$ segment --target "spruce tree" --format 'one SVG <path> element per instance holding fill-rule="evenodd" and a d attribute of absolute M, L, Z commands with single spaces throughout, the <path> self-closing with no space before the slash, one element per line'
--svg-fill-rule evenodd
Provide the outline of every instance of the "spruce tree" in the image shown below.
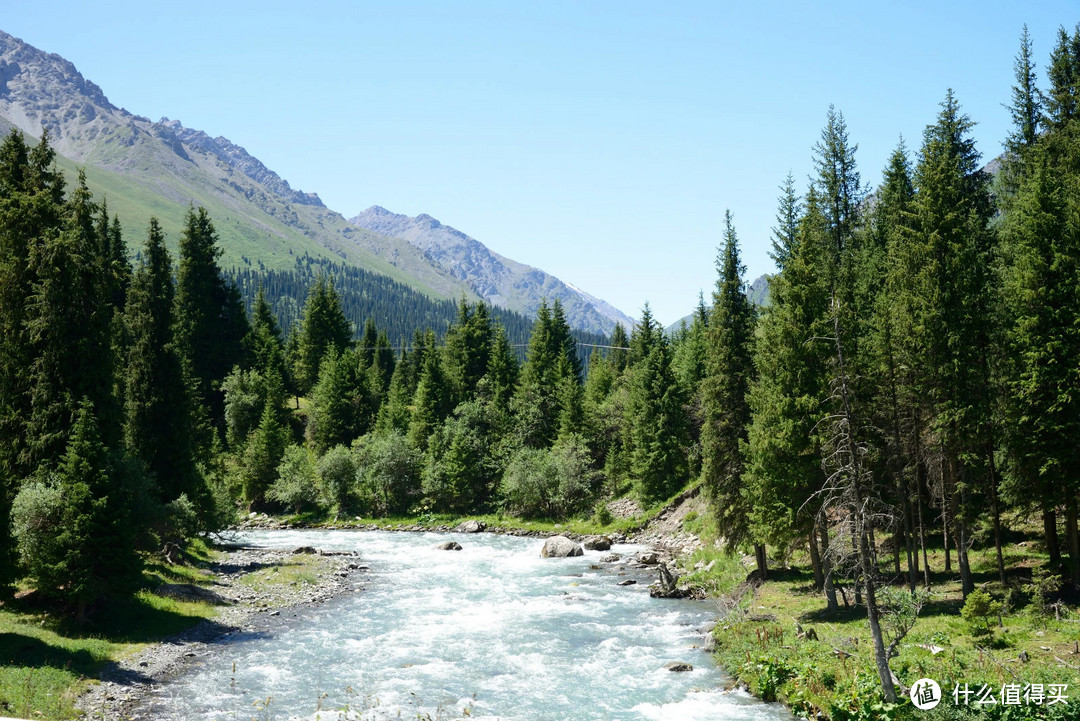
<path fill-rule="evenodd" d="M 101 247 L 93 227 L 94 204 L 82 173 L 79 183 L 66 204 L 64 230 L 35 247 L 29 261 L 34 280 L 26 311 L 26 325 L 32 357 L 28 370 L 30 385 L 30 409 L 27 427 L 30 465 L 53 465 L 63 452 L 81 399 L 85 397 L 94 405 L 103 439 L 112 444 L 119 439 L 120 413 L 115 401 L 111 311 L 108 301 L 108 288 L 100 260 Z"/>
<path fill-rule="evenodd" d="M 713 307 L 707 332 L 706 374 L 701 387 L 704 420 L 701 432 L 703 486 L 710 499 L 718 531 L 731 545 L 738 545 L 750 538 L 749 508 L 753 499 L 743 494 L 744 448 L 751 417 L 747 396 L 754 371 L 752 359 L 754 312 L 744 291 L 743 276 L 745 269 L 739 258 L 737 236 L 729 210 L 725 215 L 723 246 L 717 258 L 718 281 L 713 296 Z M 764 553 L 758 553 L 759 570 L 764 576 Z"/>
<path fill-rule="evenodd" d="M 172 263 L 164 243 L 164 236 L 156 218 L 151 218 L 141 266 L 133 278 L 124 317 L 128 342 L 124 388 L 124 442 L 129 453 L 143 461 L 156 478 L 161 499 L 169 502 L 185 492 L 191 500 L 201 498 L 203 491 L 195 465 L 191 404 L 174 338 L 175 291 L 172 273 Z"/>
<path fill-rule="evenodd" d="M 201 207 L 197 210 L 189 208 L 180 240 L 176 296 L 176 343 L 198 413 L 212 427 L 223 427 L 224 397 L 219 385 L 233 367 L 244 362 L 244 340 L 248 333 L 248 321 L 236 287 L 226 283 L 218 263 L 222 250 L 218 245 L 218 236 L 206 209 Z M 204 431 L 200 443 L 205 453 L 209 451 L 211 439 Z"/>
<path fill-rule="evenodd" d="M 794 250 L 799 219 L 802 211 L 800 199 L 795 190 L 794 178 L 790 170 L 781 188 L 781 192 L 776 219 L 777 225 L 772 229 L 773 237 L 770 256 L 774 261 L 779 271 L 783 269 Z"/>
<path fill-rule="evenodd" d="M 84 398 L 78 409 L 66 448 L 55 470 L 55 481 L 59 486 L 62 503 L 57 537 L 51 547 L 52 557 L 42 559 L 31 571 L 41 592 L 74 604 L 78 621 L 84 620 L 86 607 L 104 593 L 131 591 L 139 578 L 141 563 L 135 549 L 135 524 L 130 516 L 130 500 L 116 482 L 110 466 L 108 452 L 101 439 L 91 403 Z"/>
<path fill-rule="evenodd" d="M 673 495 L 687 480 L 685 449 L 687 442 L 683 393 L 671 367 L 670 349 L 658 323 L 652 320 L 647 304 L 630 344 L 641 355 L 633 368 L 626 417 L 630 426 L 630 469 L 636 494 L 643 504 L 652 504 Z"/>
<path fill-rule="evenodd" d="M 352 328 L 341 309 L 341 300 L 334 288 L 332 280 L 321 274 L 309 291 L 298 339 L 295 375 L 298 390 L 302 395 L 310 393 L 318 381 L 322 360 L 331 347 L 340 355 L 349 345 L 352 337 Z"/>

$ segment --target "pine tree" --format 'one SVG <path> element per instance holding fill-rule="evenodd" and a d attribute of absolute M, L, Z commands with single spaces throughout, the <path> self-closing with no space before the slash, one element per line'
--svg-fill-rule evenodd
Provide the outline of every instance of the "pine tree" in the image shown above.
<path fill-rule="evenodd" d="M 1080 116 L 1080 25 L 1079 23 L 1071 39 L 1064 27 L 1059 28 L 1056 44 L 1051 54 L 1047 74 L 1050 85 L 1044 104 L 1046 113 L 1045 122 L 1052 129 L 1061 130 L 1068 126 L 1071 121 Z"/>
<path fill-rule="evenodd" d="M 1080 398 L 1076 393 L 1076 369 L 1080 367 L 1080 340 L 1074 330 L 1075 319 L 1080 317 L 1080 292 L 1076 281 L 1080 276 L 1080 224 L 1075 219 L 1080 203 L 1068 187 L 1076 188 L 1076 170 L 1071 178 L 1052 165 L 1050 149 L 1041 146 L 1028 153 L 1028 167 L 1003 222 L 1003 294 L 1008 320 L 1009 368 L 1007 386 L 1008 429 L 1007 443 L 1013 463 L 1012 496 L 1021 506 L 1037 501 L 1054 526 L 1052 510 L 1062 504 L 1066 509 L 1066 529 L 1069 539 L 1072 582 L 1080 588 L 1080 554 L 1075 542 L 1080 455 L 1075 448 L 1080 426 Z M 1056 534 L 1047 533 L 1049 544 L 1056 545 Z"/>
<path fill-rule="evenodd" d="M 934 420 L 945 457 L 943 497 L 950 500 L 949 512 L 955 521 L 957 553 L 965 596 L 974 588 L 967 557 L 970 523 L 980 489 L 997 483 L 993 466 L 991 417 L 989 264 L 993 249 L 993 237 L 988 228 L 991 209 L 987 175 L 979 169 L 979 155 L 968 133 L 973 125 L 949 90 L 936 123 L 927 127 L 916 173 L 917 194 L 913 205 L 915 234 L 908 282 L 919 290 L 921 346 L 929 350 L 921 366 L 925 391 L 933 404 Z"/>
<path fill-rule="evenodd" d="M 1037 80 L 1036 66 L 1032 57 L 1032 43 L 1026 23 L 1021 34 L 1020 48 L 1014 62 L 1014 70 L 1016 82 L 1012 89 L 1012 103 L 1009 107 L 1014 127 L 1008 138 L 1006 145 L 1011 152 L 1016 153 L 1022 148 L 1032 146 L 1038 137 L 1042 111 L 1039 91 L 1036 84 Z"/>
<path fill-rule="evenodd" d="M 164 243 L 164 236 L 156 218 L 151 218 L 141 266 L 133 278 L 124 317 L 129 344 L 127 349 L 124 400 L 124 442 L 129 453 L 143 461 L 156 478 L 161 499 L 169 502 L 185 492 L 192 501 L 204 494 L 195 466 L 193 429 L 190 412 L 191 402 L 184 382 L 182 366 L 174 341 L 175 291 L 172 274 L 172 263 Z"/>
<path fill-rule="evenodd" d="M 751 419 L 750 409 L 747 398 L 754 371 L 752 359 L 754 312 L 745 294 L 742 275 L 746 271 L 739 258 L 738 240 L 730 211 L 726 211 L 723 245 L 717 259 L 718 281 L 713 296 L 713 307 L 707 332 L 706 374 L 701 387 L 704 421 L 701 433 L 703 486 L 711 501 L 711 508 L 717 520 L 717 530 L 731 545 L 737 545 L 750 538 L 749 507 L 753 500 L 743 494 L 744 457 L 743 452 Z M 759 571 L 765 575 L 764 552 L 758 552 Z"/>
<path fill-rule="evenodd" d="M 802 211 L 800 199 L 795 190 L 794 178 L 790 170 L 781 188 L 781 192 L 776 219 L 777 224 L 772 230 L 773 234 L 772 247 L 770 255 L 776 265 L 781 272 L 794 250 L 798 227 L 798 222 Z"/>
<path fill-rule="evenodd" d="M 8 524 L 10 503 L 16 491 L 15 483 L 33 470 L 25 427 L 31 411 L 30 385 L 27 371 L 31 363 L 31 347 L 26 323 L 34 278 L 30 259 L 45 238 L 59 231 L 63 209 L 63 175 L 54 171 L 54 154 L 46 131 L 38 145 L 32 149 L 28 148 L 20 132 L 13 129 L 0 146 L 0 598 L 8 593 L 16 565 L 12 556 L 13 547 Z"/>
<path fill-rule="evenodd" d="M 243 488 L 243 497 L 249 508 L 260 506 L 263 502 L 266 492 L 278 477 L 278 468 L 281 463 L 287 444 L 287 435 L 279 419 L 279 409 L 275 407 L 274 400 L 268 398 L 258 426 L 252 434 L 243 456 L 241 476 Z"/>
<path fill-rule="evenodd" d="M 129 515 L 129 501 L 112 476 L 108 454 L 100 436 L 92 405 L 85 398 L 78 409 L 65 452 L 56 468 L 55 477 L 61 492 L 62 505 L 58 536 L 51 548 L 55 555 L 31 570 L 41 592 L 75 604 L 77 620 L 84 620 L 86 606 L 105 593 L 131 590 L 139 578 L 141 562 L 135 550 L 135 525 Z"/>
<path fill-rule="evenodd" d="M 358 353 L 350 348 L 339 354 L 332 346 L 323 360 L 318 382 L 312 392 L 312 440 L 317 453 L 322 454 L 332 447 L 338 445 L 347 445 L 368 431 L 373 423 L 375 410 L 372 406 L 366 374 L 361 373 Z"/>
<path fill-rule="evenodd" d="M 350 343 L 352 336 L 351 325 L 342 312 L 340 298 L 334 288 L 332 280 L 320 275 L 316 282 L 309 290 L 298 341 L 295 377 L 298 390 L 303 394 L 310 393 L 318 380 L 322 361 L 328 350 L 332 348 L 340 355 Z"/>
<path fill-rule="evenodd" d="M 94 204 L 81 173 L 79 182 L 67 204 L 63 231 L 35 247 L 30 259 L 34 280 L 26 311 L 26 326 L 33 356 L 28 369 L 30 384 L 30 410 L 27 428 L 29 465 L 53 465 L 64 451 L 80 400 L 85 397 L 95 406 L 103 438 L 111 444 L 118 440 L 121 416 L 114 397 L 114 370 L 111 333 L 111 307 L 108 302 L 108 289 L 99 258 L 101 249 L 93 227 Z"/>
<path fill-rule="evenodd" d="M 616 375 L 621 374 L 628 364 L 629 340 L 625 329 L 621 323 L 616 323 L 612 334 L 611 341 L 612 349 L 610 355 L 612 367 Z"/>
<path fill-rule="evenodd" d="M 413 401 L 413 411 L 409 426 L 408 437 L 411 444 L 420 450 L 426 450 L 430 436 L 449 414 L 453 406 L 449 387 L 446 379 L 440 353 L 428 351 L 425 355 L 425 362 Z"/>
<path fill-rule="evenodd" d="M 199 415 L 213 427 L 223 428 L 224 397 L 219 385 L 233 367 L 244 361 L 244 340 L 248 333 L 247 317 L 235 286 L 226 284 L 218 262 L 223 251 L 217 244 L 218 236 L 206 209 L 201 207 L 197 210 L 189 208 L 180 240 L 176 296 L 176 344 Z M 211 442 L 204 430 L 200 443 L 204 452 L 208 452 Z"/>
<path fill-rule="evenodd" d="M 658 323 L 653 321 L 647 304 L 631 341 L 631 347 L 641 355 L 631 370 L 630 391 L 627 410 L 627 421 L 630 427 L 630 468 L 636 494 L 643 503 L 650 504 L 668 498 L 687 481 L 685 449 L 688 441 L 682 391 L 671 367 L 670 349 Z"/>

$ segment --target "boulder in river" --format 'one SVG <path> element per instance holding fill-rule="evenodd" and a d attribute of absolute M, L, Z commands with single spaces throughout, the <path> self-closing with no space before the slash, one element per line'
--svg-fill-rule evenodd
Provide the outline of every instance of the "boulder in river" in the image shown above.
<path fill-rule="evenodd" d="M 467 520 L 458 525 L 455 530 L 461 533 L 480 533 L 486 529 L 486 524 L 480 521 L 474 520 Z"/>
<path fill-rule="evenodd" d="M 672 662 L 665 665 L 666 669 L 672 672 L 687 672 L 693 670 L 693 666 L 688 663 L 676 662 Z"/>
<path fill-rule="evenodd" d="M 584 540 L 583 545 L 586 550 L 606 551 L 611 549 L 611 542 L 609 538 L 605 536 L 589 536 Z"/>
<path fill-rule="evenodd" d="M 541 551 L 541 556 L 546 558 L 553 557 L 561 557 L 582 556 L 583 552 L 582 547 L 564 536 L 555 536 L 546 540 Z"/>
<path fill-rule="evenodd" d="M 304 546 L 296 548 L 291 552 L 294 554 L 317 554 L 318 550 L 311 546 Z"/>
<path fill-rule="evenodd" d="M 642 553 L 644 554 L 639 555 L 638 560 L 641 563 L 647 565 L 655 565 L 659 562 L 658 555 L 654 552 Z"/>
<path fill-rule="evenodd" d="M 439 550 L 451 550 L 458 551 L 462 550 L 462 546 L 458 543 L 454 541 L 447 541 L 436 545 L 435 548 Z"/>

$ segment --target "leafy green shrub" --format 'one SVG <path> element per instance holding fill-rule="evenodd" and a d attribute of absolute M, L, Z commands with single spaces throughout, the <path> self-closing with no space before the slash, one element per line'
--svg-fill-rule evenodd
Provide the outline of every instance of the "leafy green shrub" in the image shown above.
<path fill-rule="evenodd" d="M 340 517 L 348 508 L 356 477 L 356 471 L 352 456 L 349 449 L 342 445 L 331 447 L 318 462 L 318 472 L 329 503 L 337 506 L 337 516 Z"/>
<path fill-rule="evenodd" d="M 961 615 L 968 624 L 973 636 L 986 636 L 993 632 L 991 626 L 994 619 L 1000 620 L 1000 616 L 1003 611 L 1002 603 L 993 599 L 988 592 L 982 589 L 975 589 L 968 597 L 961 611 Z"/>
<path fill-rule="evenodd" d="M 744 665 L 743 676 L 751 679 L 751 687 L 760 698 L 767 701 L 777 701 L 777 693 L 783 684 L 795 675 L 795 670 L 783 660 L 773 657 L 763 657 Z"/>
<path fill-rule="evenodd" d="M 44 567 L 59 555 L 58 541 L 63 520 L 63 499 L 61 490 L 58 484 L 35 479 L 23 484 L 14 500 L 11 512 L 12 530 L 16 542 L 20 564 L 33 575 L 35 569 Z"/>
<path fill-rule="evenodd" d="M 296 513 L 317 507 L 320 496 L 320 479 L 314 454 L 307 448 L 297 445 L 291 445 L 286 448 L 282 460 L 277 469 L 278 477 L 271 485 L 266 494 L 267 499 L 281 504 Z"/>
<path fill-rule="evenodd" d="M 422 456 L 409 442 L 404 434 L 396 430 L 367 435 L 354 445 L 354 456 L 357 469 L 358 489 L 361 504 L 367 512 L 379 516 L 406 512 L 421 492 L 421 468 Z"/>
<path fill-rule="evenodd" d="M 601 500 L 596 504 L 593 515 L 593 520 L 597 525 L 604 526 L 610 525 L 614 520 L 613 516 L 605 501 Z"/>
<path fill-rule="evenodd" d="M 561 441 L 549 450 L 522 448 L 511 458 L 500 488 L 504 506 L 510 513 L 523 517 L 565 518 L 586 508 L 596 494 L 598 475 L 592 468 L 585 446 L 576 437 Z"/>

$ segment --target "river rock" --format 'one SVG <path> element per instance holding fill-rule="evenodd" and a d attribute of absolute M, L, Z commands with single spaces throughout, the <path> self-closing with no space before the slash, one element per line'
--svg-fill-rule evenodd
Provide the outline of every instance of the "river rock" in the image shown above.
<path fill-rule="evenodd" d="M 435 548 L 439 550 L 451 550 L 458 551 L 462 550 L 462 546 L 458 543 L 454 541 L 447 541 L 436 545 Z"/>
<path fill-rule="evenodd" d="M 619 586 L 625 586 L 636 585 L 637 581 L 633 579 L 626 579 L 616 584 Z"/>
<path fill-rule="evenodd" d="M 657 553 L 650 552 L 639 555 L 638 560 L 641 563 L 647 565 L 656 565 L 659 561 Z"/>
<path fill-rule="evenodd" d="M 297 548 L 292 551 L 292 553 L 297 555 L 302 554 L 316 554 L 319 552 L 314 547 L 308 546 L 303 546 Z"/>
<path fill-rule="evenodd" d="M 461 533 L 480 533 L 486 529 L 486 524 L 476 520 L 467 520 L 457 526 L 455 530 Z"/>
<path fill-rule="evenodd" d="M 666 669 L 672 672 L 687 672 L 693 670 L 693 666 L 688 663 L 676 662 L 672 662 L 665 665 Z"/>
<path fill-rule="evenodd" d="M 541 556 L 545 558 L 554 557 L 563 557 L 582 556 L 583 552 L 582 547 L 564 536 L 555 536 L 546 540 L 541 551 Z"/>
<path fill-rule="evenodd" d="M 610 539 L 604 536 L 589 536 L 584 540 L 583 545 L 586 550 L 606 551 L 611 549 L 611 543 Z"/>

